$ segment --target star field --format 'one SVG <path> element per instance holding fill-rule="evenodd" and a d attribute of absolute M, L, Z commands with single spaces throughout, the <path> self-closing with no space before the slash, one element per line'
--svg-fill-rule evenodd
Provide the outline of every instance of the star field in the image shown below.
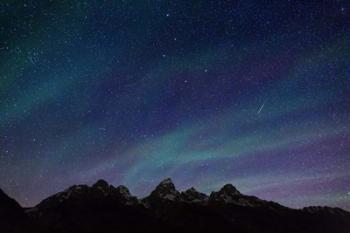
<path fill-rule="evenodd" d="M 209 192 L 231 182 L 242 192 L 278 202 L 291 207 L 314 205 L 328 205 L 350 209 L 350 6 L 349 1 L 237 1 L 163 1 L 159 0 L 129 1 L 79 1 L 75 0 L 25 1 L 5 1 L 0 3 L 0 187 L 26 207 L 35 205 L 42 199 L 71 185 L 83 183 L 91 184 L 101 177 L 113 184 L 125 184 L 137 196 L 147 195 L 159 181 L 171 176 L 179 190 L 194 186 L 204 192 Z"/>

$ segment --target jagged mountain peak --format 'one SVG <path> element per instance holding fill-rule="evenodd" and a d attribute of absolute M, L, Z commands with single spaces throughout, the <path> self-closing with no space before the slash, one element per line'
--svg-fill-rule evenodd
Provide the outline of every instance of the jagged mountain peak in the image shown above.
<path fill-rule="evenodd" d="M 138 202 L 138 199 L 130 193 L 129 189 L 126 186 L 120 185 L 114 190 L 113 194 L 118 200 L 124 204 L 130 205 L 139 203 Z"/>
<path fill-rule="evenodd" d="M 287 208 L 287 207 L 282 206 L 277 203 L 269 201 L 262 200 L 254 196 L 251 196 L 245 195 L 241 193 L 231 184 L 225 184 L 220 190 L 216 192 L 212 192 L 209 197 L 208 201 L 211 202 L 217 203 L 232 204 L 239 206 L 260 207 L 266 207 L 272 209 L 279 210 Z"/>
<path fill-rule="evenodd" d="M 158 187 L 164 187 L 164 186 L 172 188 L 176 189 L 175 188 L 175 186 L 171 178 L 167 178 L 163 180 L 158 184 L 157 188 Z"/>
<path fill-rule="evenodd" d="M 122 185 L 119 185 L 116 189 L 117 192 L 126 196 L 127 196 L 131 195 L 129 190 L 126 186 Z"/>
<path fill-rule="evenodd" d="M 186 190 L 181 193 L 198 193 L 200 192 L 195 189 L 197 188 L 192 187 L 190 188 L 189 188 Z"/>
<path fill-rule="evenodd" d="M 207 201 L 208 200 L 208 196 L 206 194 L 199 192 L 193 187 L 190 188 L 183 192 L 181 192 L 181 200 L 185 202 L 202 203 Z"/>
<path fill-rule="evenodd" d="M 143 200 L 144 203 L 155 202 L 158 200 L 176 201 L 179 200 L 180 196 L 180 192 L 176 190 L 175 186 L 173 182 L 170 178 L 166 178 L 158 184 L 154 190 L 152 191 L 150 195 Z"/>
<path fill-rule="evenodd" d="M 239 200 L 242 199 L 243 195 L 231 184 L 225 184 L 220 190 L 216 192 L 213 192 L 210 194 L 209 201 L 213 202 L 217 202 L 230 203 L 240 204 Z"/>
<path fill-rule="evenodd" d="M 225 184 L 220 190 L 220 191 L 218 192 L 227 194 L 232 195 L 243 195 L 231 184 Z"/>
<path fill-rule="evenodd" d="M 193 187 L 190 188 L 185 191 L 186 192 L 197 192 L 197 190 Z"/>
<path fill-rule="evenodd" d="M 94 200 L 107 198 L 122 204 L 134 204 L 138 203 L 138 199 L 134 196 L 133 197 L 127 187 L 121 185 L 116 188 L 114 186 L 110 185 L 104 180 L 101 179 L 91 186 L 85 185 L 74 185 L 63 191 L 56 194 L 45 199 L 40 203 L 38 205 L 39 208 L 48 208 L 52 206 L 56 206 L 66 202 L 82 202 Z"/>
<path fill-rule="evenodd" d="M 114 187 L 110 185 L 104 180 L 101 179 L 97 181 L 92 187 L 93 190 L 96 190 L 103 193 L 103 195 L 107 196 L 112 194 L 110 193 L 112 192 Z"/>
<path fill-rule="evenodd" d="M 102 179 L 99 180 L 91 187 L 96 188 L 102 188 L 106 189 L 104 188 L 109 188 L 110 186 L 107 181 L 106 181 Z"/>
<path fill-rule="evenodd" d="M 165 179 L 158 184 L 153 192 L 156 193 L 160 193 L 158 194 L 165 193 L 174 193 L 178 192 L 174 184 L 170 178 L 166 178 L 168 179 Z"/>

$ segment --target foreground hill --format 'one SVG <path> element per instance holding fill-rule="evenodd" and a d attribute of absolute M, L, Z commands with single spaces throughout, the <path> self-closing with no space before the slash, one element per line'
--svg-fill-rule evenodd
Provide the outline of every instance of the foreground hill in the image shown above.
<path fill-rule="evenodd" d="M 12 199 L 0 191 L 0 232 L 10 232 L 75 233 L 154 232 L 227 232 L 254 233 L 298 233 L 310 232 L 331 233 L 350 233 L 350 213 L 339 208 L 321 207 L 308 207 L 298 210 L 285 207 L 277 203 L 263 200 L 253 196 L 248 196 L 241 193 L 231 184 L 226 185 L 216 192 L 212 192 L 209 196 L 199 192 L 192 188 L 182 192 L 177 191 L 171 179 L 166 179 L 160 183 L 148 197 L 140 200 L 133 196 L 125 186 L 114 187 L 101 179 L 94 186 L 80 185 L 73 186 L 44 200 L 35 207 L 24 210 Z"/>
<path fill-rule="evenodd" d="M 0 232 L 3 233 L 19 233 L 32 232 L 36 229 L 32 224 L 32 222 L 28 215 L 26 214 L 24 209 L 13 199 L 9 197 L 0 189 Z"/>

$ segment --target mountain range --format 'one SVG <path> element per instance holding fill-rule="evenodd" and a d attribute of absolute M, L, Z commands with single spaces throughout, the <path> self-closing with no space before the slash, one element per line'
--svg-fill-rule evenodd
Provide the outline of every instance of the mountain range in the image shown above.
<path fill-rule="evenodd" d="M 75 185 L 65 190 L 47 198 L 34 207 L 30 208 L 23 208 L 13 199 L 0 190 L 0 232 L 7 233 L 114 233 L 119 232 L 123 233 L 144 232 L 201 232 L 205 233 L 220 232 L 257 233 L 350 233 L 350 213 L 339 208 L 323 207 L 307 207 L 300 209 L 289 208 L 274 202 L 262 200 L 256 197 L 242 194 L 232 184 L 226 184 L 218 191 L 212 192 L 209 196 L 192 188 L 182 192 L 177 191 L 172 181 L 168 178 L 162 181 L 147 197 L 140 199 L 132 195 L 125 186 L 114 187 L 103 180 L 99 180 L 93 186 L 83 185 Z"/>

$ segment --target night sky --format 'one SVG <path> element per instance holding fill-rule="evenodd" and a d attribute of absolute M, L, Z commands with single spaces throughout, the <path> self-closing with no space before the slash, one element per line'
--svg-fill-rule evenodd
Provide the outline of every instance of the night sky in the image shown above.
<path fill-rule="evenodd" d="M 31 206 L 48 196 L 75 184 L 91 184 L 101 178 L 115 185 L 124 184 L 137 196 L 144 197 L 164 178 L 171 177 L 179 191 L 193 186 L 205 193 L 219 189 L 224 183 L 232 183 L 242 192 L 293 207 L 316 205 L 338 206 L 350 210 L 350 4 L 348 0 L 290 1 L 240 1 L 100 0 L 81 1 L 73 0 L 28 1 L 4 0 L 0 2 L 0 187 L 24 206 Z"/>

